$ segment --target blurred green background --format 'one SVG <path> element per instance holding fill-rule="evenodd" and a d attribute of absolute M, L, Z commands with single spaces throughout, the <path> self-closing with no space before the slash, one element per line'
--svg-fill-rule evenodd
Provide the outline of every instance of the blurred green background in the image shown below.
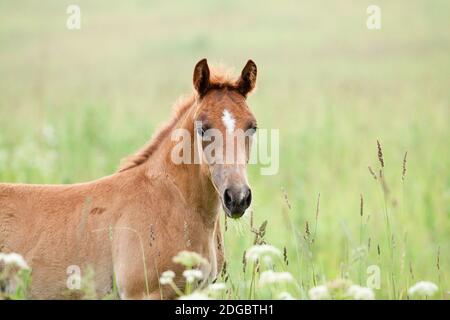
<path fill-rule="evenodd" d="M 377 297 L 402 298 L 406 287 L 419 279 L 437 282 L 445 299 L 449 288 L 450 236 L 450 136 L 448 127 L 450 111 L 450 38 L 448 14 L 450 5 L 449 1 L 364 1 L 192 1 L 188 2 L 150 1 L 0 1 L 0 182 L 71 183 L 91 180 L 115 172 L 121 158 L 135 151 L 147 141 L 155 129 L 170 116 L 172 103 L 182 94 L 192 91 L 192 71 L 196 62 L 206 56 L 210 62 L 222 62 L 239 72 L 249 57 L 258 64 L 258 89 L 248 100 L 261 128 L 280 129 L 280 170 L 276 176 L 261 176 L 257 167 L 249 168 L 254 195 L 253 209 L 255 226 L 268 219 L 266 240 L 279 247 L 286 246 L 290 261 L 289 269 L 305 287 L 344 276 L 362 282 L 359 266 L 379 265 L 382 273 L 381 289 L 376 291 Z M 232 275 L 238 280 L 243 250 L 252 244 L 248 217 L 238 222 L 229 221 L 225 240 L 227 257 Z M 376 139 L 381 141 L 385 158 L 386 202 L 392 225 L 393 249 L 386 242 L 385 205 L 382 189 L 367 170 L 369 165 L 378 170 Z M 381 7 L 382 30 L 368 30 L 366 9 L 371 3 Z M 81 30 L 68 31 L 66 8 L 71 3 L 81 7 Z M 316 238 L 312 246 L 301 242 L 306 222 L 314 229 L 317 197 L 321 193 Z M 402 162 L 406 150 L 408 154 L 406 179 L 402 182 Z M 360 194 L 364 199 L 363 233 L 361 237 Z M 292 221 L 299 235 L 298 240 L 288 225 Z M 392 274 L 398 286 L 392 291 Z M 396 258 L 392 265 L 388 251 Z M 292 208 L 288 208 L 283 189 Z"/>

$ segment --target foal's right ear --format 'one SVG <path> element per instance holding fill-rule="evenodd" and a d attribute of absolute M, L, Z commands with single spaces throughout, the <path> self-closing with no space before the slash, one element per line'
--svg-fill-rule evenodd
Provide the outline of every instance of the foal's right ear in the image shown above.
<path fill-rule="evenodd" d="M 193 80 L 194 87 L 198 93 L 200 97 L 204 96 L 208 90 L 210 85 L 210 73 L 209 68 L 207 63 L 207 59 L 201 59 L 196 65 L 194 69 Z"/>

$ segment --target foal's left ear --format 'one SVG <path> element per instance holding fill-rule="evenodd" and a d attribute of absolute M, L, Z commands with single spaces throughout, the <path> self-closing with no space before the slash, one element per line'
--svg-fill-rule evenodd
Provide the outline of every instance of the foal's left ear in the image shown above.
<path fill-rule="evenodd" d="M 257 71 L 257 67 L 255 63 L 251 60 L 248 60 L 247 64 L 245 66 L 237 83 L 237 90 L 245 97 L 255 88 L 256 84 Z"/>

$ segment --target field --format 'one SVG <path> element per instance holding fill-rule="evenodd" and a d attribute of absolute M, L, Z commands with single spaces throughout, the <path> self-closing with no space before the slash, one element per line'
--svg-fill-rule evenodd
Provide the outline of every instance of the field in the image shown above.
<path fill-rule="evenodd" d="M 450 34 L 448 28 L 449 1 L 378 1 L 382 16 L 382 29 L 369 31 L 366 25 L 368 1 L 286 1 L 263 4 L 259 1 L 193 1 L 189 4 L 157 1 L 76 1 L 81 9 L 81 30 L 67 30 L 66 1 L 0 1 L 0 182 L 72 183 L 92 180 L 114 172 L 122 158 L 132 153 L 146 142 L 157 127 L 169 118 L 172 104 L 179 96 L 192 90 L 192 71 L 196 62 L 206 56 L 210 62 L 222 62 L 239 72 L 249 57 L 258 64 L 258 89 L 248 100 L 261 128 L 280 130 L 279 172 L 272 176 L 261 176 L 258 166 L 250 166 L 250 180 L 253 190 L 252 214 L 238 221 L 226 220 L 227 298 L 275 298 L 280 291 L 287 291 L 296 298 L 306 299 L 310 288 L 326 283 L 335 284 L 344 278 L 364 287 L 375 269 L 380 271 L 381 283 L 374 291 L 376 299 L 408 299 L 407 288 L 421 280 L 434 282 L 440 289 L 433 298 L 448 299 L 450 287 L 450 133 L 448 126 L 450 115 Z M 249 265 L 243 275 L 242 255 L 255 241 L 255 231 L 265 222 L 264 241 L 286 252 L 287 260 L 277 263 L 276 271 L 287 270 L 295 277 L 298 286 L 256 290 L 248 289 L 256 272 Z M 378 139 L 384 167 L 380 163 Z M 377 179 L 368 171 L 370 165 Z"/>

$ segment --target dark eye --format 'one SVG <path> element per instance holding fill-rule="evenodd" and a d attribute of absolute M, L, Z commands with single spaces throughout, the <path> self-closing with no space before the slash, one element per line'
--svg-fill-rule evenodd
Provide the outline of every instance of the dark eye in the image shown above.
<path fill-rule="evenodd" d="M 210 129 L 209 126 L 205 125 L 204 126 L 197 128 L 197 131 L 199 135 L 203 137 L 206 131 Z"/>
<path fill-rule="evenodd" d="M 251 135 L 255 134 L 257 130 L 257 126 L 255 125 L 251 125 L 253 126 L 249 127 L 248 131 L 249 131 Z"/>

